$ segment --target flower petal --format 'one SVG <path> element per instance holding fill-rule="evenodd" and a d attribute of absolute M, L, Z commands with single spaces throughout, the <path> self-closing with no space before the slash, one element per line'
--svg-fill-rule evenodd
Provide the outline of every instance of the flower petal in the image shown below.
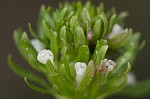
<path fill-rule="evenodd" d="M 52 52 L 49 50 L 43 49 L 45 50 L 43 50 L 38 53 L 37 60 L 43 64 L 46 64 L 47 60 L 49 60 L 53 63 L 54 56 Z"/>
<path fill-rule="evenodd" d="M 45 48 L 45 45 L 37 39 L 32 39 L 31 42 L 32 46 L 34 47 L 37 52 L 39 52 Z"/>

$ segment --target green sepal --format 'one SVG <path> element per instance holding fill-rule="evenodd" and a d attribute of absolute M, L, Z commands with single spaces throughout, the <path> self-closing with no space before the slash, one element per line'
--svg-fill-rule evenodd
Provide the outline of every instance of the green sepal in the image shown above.
<path fill-rule="evenodd" d="M 95 62 L 95 65 L 98 65 L 104 57 L 108 48 L 107 41 L 105 40 L 100 40 L 102 41 L 97 41 L 97 42 L 94 53 L 92 57 L 93 61 Z"/>
<path fill-rule="evenodd" d="M 64 24 L 64 21 L 60 20 L 57 20 L 56 23 L 56 27 L 57 35 L 59 35 L 61 28 Z"/>
<path fill-rule="evenodd" d="M 60 35 L 59 35 L 61 42 L 62 40 L 63 46 L 66 46 L 67 41 L 67 37 L 66 32 L 67 34 L 66 27 L 67 26 L 63 26 L 60 31 Z"/>
<path fill-rule="evenodd" d="M 66 21 L 68 22 L 74 14 L 74 11 L 71 11 L 65 18 Z"/>
<path fill-rule="evenodd" d="M 90 22 L 91 24 L 93 20 L 91 19 L 95 17 L 96 11 L 94 6 L 88 1 L 87 1 L 85 5 L 85 7 L 88 11 L 90 16 Z"/>
<path fill-rule="evenodd" d="M 83 45 L 79 47 L 78 52 L 77 61 L 82 62 L 88 63 L 90 55 L 89 49 L 87 45 Z"/>
<path fill-rule="evenodd" d="M 103 45 L 103 47 L 102 45 L 98 51 L 96 51 L 96 59 L 95 63 L 96 65 L 100 64 L 101 60 L 103 60 L 107 51 L 108 47 L 108 45 Z"/>
<path fill-rule="evenodd" d="M 104 13 L 103 12 L 100 16 L 101 20 L 102 18 L 103 26 L 103 31 L 100 37 L 100 39 L 103 39 L 106 34 L 108 27 L 108 22 L 106 17 Z"/>
<path fill-rule="evenodd" d="M 110 19 L 109 22 L 107 34 L 111 32 L 111 30 L 114 24 L 114 20 L 115 20 L 117 15 L 115 14 L 113 14 Z"/>
<path fill-rule="evenodd" d="M 70 20 L 70 27 L 71 33 L 74 33 L 75 29 L 78 25 L 78 18 L 76 16 L 72 16 L 72 18 Z"/>
<path fill-rule="evenodd" d="M 102 27 L 102 21 L 100 17 L 98 20 L 97 19 L 94 25 L 92 31 L 93 29 L 92 33 L 93 31 L 93 35 L 92 39 L 95 41 L 99 40 L 100 36 L 101 35 L 103 30 Z"/>
<path fill-rule="evenodd" d="M 86 44 L 86 40 L 84 32 L 82 27 L 76 27 L 76 29 L 74 35 L 74 40 L 75 48 L 77 49 L 81 46 Z"/>
<path fill-rule="evenodd" d="M 62 21 L 65 16 L 67 12 L 68 8 L 69 7 L 64 7 L 60 13 L 59 17 L 60 21 L 61 19 Z"/>
<path fill-rule="evenodd" d="M 100 44 L 100 41 L 97 40 L 96 46 L 93 54 L 92 59 L 95 63 L 96 60 L 96 52 L 99 48 Z"/>
<path fill-rule="evenodd" d="M 83 13 L 82 18 L 83 16 L 83 23 L 87 23 L 85 22 L 88 21 L 90 22 L 91 20 L 89 12 L 87 9 L 88 8 L 83 8 Z"/>

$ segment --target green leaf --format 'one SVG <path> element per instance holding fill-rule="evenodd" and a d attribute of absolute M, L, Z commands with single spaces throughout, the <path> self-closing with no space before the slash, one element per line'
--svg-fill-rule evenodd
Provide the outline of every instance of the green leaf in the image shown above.
<path fill-rule="evenodd" d="M 118 15 L 117 16 L 115 22 L 116 23 L 121 24 L 119 25 L 124 25 L 124 19 L 130 14 L 126 11 L 122 12 Z"/>
<path fill-rule="evenodd" d="M 72 11 L 65 17 L 65 21 L 66 19 L 67 21 L 71 19 L 71 18 L 74 14 L 74 11 Z"/>
<path fill-rule="evenodd" d="M 22 77 L 26 77 L 30 80 L 37 83 L 42 86 L 46 88 L 49 88 L 50 87 L 48 83 L 40 77 L 24 69 L 16 64 L 13 60 L 11 55 L 9 55 L 8 58 L 7 62 L 12 71 L 18 75 Z"/>
<path fill-rule="evenodd" d="M 61 51 L 62 57 L 61 56 L 62 62 L 65 66 L 66 71 L 70 78 L 71 79 L 73 79 L 72 74 L 71 74 L 69 65 L 67 61 L 66 56 L 67 47 L 63 47 Z"/>
<path fill-rule="evenodd" d="M 75 48 L 77 49 L 81 46 L 86 44 L 86 40 L 84 32 L 82 28 L 83 27 L 76 27 L 76 32 L 74 34 L 74 40 Z"/>
<path fill-rule="evenodd" d="M 22 34 L 20 42 L 22 47 L 24 51 L 28 56 L 28 57 L 35 58 L 37 56 L 37 52 L 36 51 L 31 44 L 29 39 L 28 38 L 27 34 L 25 33 L 27 32 L 23 32 L 23 34 Z"/>
<path fill-rule="evenodd" d="M 76 16 L 72 16 L 72 18 L 70 20 L 70 29 L 72 33 L 74 33 L 75 29 L 78 25 L 78 18 Z"/>
<path fill-rule="evenodd" d="M 111 74 L 117 74 L 121 73 L 125 64 L 127 64 L 127 62 L 129 62 L 133 54 L 133 45 L 131 45 L 131 47 L 122 55 L 117 58 L 116 63 L 115 69 L 113 70 Z"/>
<path fill-rule="evenodd" d="M 71 79 L 70 79 L 69 75 L 68 75 L 64 64 L 61 64 L 60 67 L 60 74 L 63 80 L 64 80 L 68 83 L 70 87 L 73 86 L 74 86 L 74 81 Z"/>
<path fill-rule="evenodd" d="M 103 12 L 104 8 L 104 4 L 102 3 L 100 3 L 96 10 L 97 10 L 97 15 L 99 15 Z"/>
<path fill-rule="evenodd" d="M 27 62 L 28 59 L 28 55 L 24 53 L 23 47 L 21 46 L 21 42 L 20 42 L 23 31 L 20 29 L 16 30 L 15 29 L 13 36 L 14 41 L 16 46 L 23 57 Z"/>
<path fill-rule="evenodd" d="M 96 56 L 97 58 L 96 52 L 99 48 L 100 44 L 101 43 L 97 40 L 96 46 L 93 54 L 92 59 L 95 63 L 96 60 Z"/>
<path fill-rule="evenodd" d="M 139 47 L 139 51 L 141 51 L 144 47 L 146 43 L 146 41 L 144 40 Z"/>
<path fill-rule="evenodd" d="M 56 27 L 57 35 L 59 35 L 61 27 L 64 25 L 64 21 L 58 19 L 56 22 Z"/>
<path fill-rule="evenodd" d="M 90 22 L 91 20 L 89 12 L 87 9 L 88 8 L 83 8 L 83 16 L 82 14 L 83 18 L 83 23 L 87 23 L 85 22 L 88 21 Z"/>
<path fill-rule="evenodd" d="M 60 20 L 64 20 L 62 19 L 64 18 L 66 13 L 68 9 L 67 7 L 64 7 L 60 13 Z"/>
<path fill-rule="evenodd" d="M 39 15 L 40 16 L 39 20 L 40 19 L 42 25 L 42 21 L 45 20 L 52 29 L 55 29 L 55 24 L 53 19 L 51 15 L 50 16 L 51 7 L 47 7 L 47 8 L 43 5 L 42 4 Z"/>
<path fill-rule="evenodd" d="M 80 47 L 78 51 L 77 61 L 82 62 L 88 63 L 90 55 L 89 49 L 87 45 L 84 45 L 80 46 Z"/>
<path fill-rule="evenodd" d="M 63 26 L 60 31 L 60 38 L 62 41 L 63 42 L 63 46 L 65 46 L 67 42 L 66 43 L 67 39 L 67 35 L 66 32 L 67 34 L 66 27 L 67 26 Z"/>
<path fill-rule="evenodd" d="M 54 88 L 55 87 L 57 86 L 57 89 L 53 89 L 60 93 L 66 96 L 72 95 L 71 94 L 73 90 L 73 87 L 69 86 L 69 85 L 68 81 L 64 80 L 62 77 L 62 75 L 60 75 L 60 72 L 55 75 L 50 75 L 52 74 L 48 75 L 48 78 L 51 84 L 52 83 Z M 72 90 L 71 91 L 71 89 L 72 89 Z"/>
<path fill-rule="evenodd" d="M 100 38 L 102 39 L 102 37 L 103 39 L 106 34 L 108 27 L 108 22 L 106 17 L 104 13 L 103 12 L 100 16 L 101 20 L 102 18 L 103 26 L 103 33 L 102 33 Z"/>
<path fill-rule="evenodd" d="M 99 42 L 98 40 L 94 51 L 93 57 L 92 55 L 92 58 L 95 63 L 95 65 L 98 65 L 104 57 L 108 48 L 107 41 L 106 40 L 102 40 Z"/>
<path fill-rule="evenodd" d="M 46 23 L 44 20 L 42 24 L 43 26 L 44 32 L 45 32 L 50 41 L 50 48 L 54 55 L 54 60 L 57 61 L 58 59 L 58 46 L 56 37 L 54 32 L 51 28 L 50 30 Z"/>
<path fill-rule="evenodd" d="M 52 93 L 50 90 L 46 89 L 40 88 L 28 82 L 27 78 L 25 76 L 24 80 L 28 86 L 29 87 L 34 90 L 41 93 L 46 94 L 52 94 Z"/>
<path fill-rule="evenodd" d="M 60 31 L 60 38 L 64 39 L 66 42 L 66 26 L 63 26 Z"/>
<path fill-rule="evenodd" d="M 95 17 L 96 12 L 95 7 L 89 2 L 91 1 L 87 1 L 85 5 L 85 8 L 88 10 L 90 17 L 91 20 L 94 16 Z"/>
<path fill-rule="evenodd" d="M 37 36 L 35 32 L 34 32 L 32 28 L 31 23 L 28 23 L 29 31 L 32 37 L 37 38 Z"/>
<path fill-rule="evenodd" d="M 113 15 L 112 15 L 109 21 L 109 24 L 107 34 L 111 32 L 112 27 L 114 23 L 114 21 L 116 18 L 116 14 L 115 14 Z"/>
<path fill-rule="evenodd" d="M 103 60 L 107 51 L 108 47 L 108 45 L 103 45 L 103 47 L 102 45 L 98 51 L 96 51 L 96 60 L 95 64 L 97 65 L 100 64 L 101 60 Z"/>
<path fill-rule="evenodd" d="M 92 38 L 94 40 L 98 40 L 99 39 L 101 34 L 102 34 L 102 29 L 103 31 L 102 26 L 102 21 L 99 17 L 98 21 L 97 19 L 93 27 L 93 29 L 92 29 L 94 34 Z"/>
<path fill-rule="evenodd" d="M 21 49 L 24 54 L 27 54 L 25 55 L 26 57 L 25 56 L 26 59 L 32 67 L 40 72 L 45 73 L 45 69 L 44 65 L 40 63 L 37 59 L 37 53 L 31 44 L 28 38 L 26 33 L 24 32 L 22 35 L 20 43 L 20 46 L 23 48 Z"/>
<path fill-rule="evenodd" d="M 141 36 L 142 35 L 138 32 L 134 33 L 132 36 L 132 38 L 131 42 L 133 43 L 135 52 L 137 52 L 141 50 L 144 46 L 145 45 L 145 41 L 142 42 L 140 46 L 139 44 L 139 40 Z"/>

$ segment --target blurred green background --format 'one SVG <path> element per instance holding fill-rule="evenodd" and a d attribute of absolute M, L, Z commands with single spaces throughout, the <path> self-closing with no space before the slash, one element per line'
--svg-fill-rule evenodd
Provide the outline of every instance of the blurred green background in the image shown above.
<path fill-rule="evenodd" d="M 29 69 L 29 68 L 20 55 L 14 44 L 12 34 L 13 36 L 13 30 L 18 28 L 19 26 L 22 27 L 28 32 L 28 22 L 31 22 L 35 30 L 38 17 L 38 14 L 40 7 L 42 4 L 49 5 L 55 8 L 58 6 L 58 2 L 62 1 L 64 0 L 0 0 L 0 53 L 0 99 L 53 99 L 53 98 L 47 95 L 43 95 L 34 91 L 33 91 L 27 87 L 22 78 L 19 77 L 14 74 L 9 68 L 6 62 L 8 53 L 12 53 L 16 61 L 26 68 Z M 150 78 L 150 67 L 149 63 L 150 55 L 150 32 L 149 34 L 150 28 L 150 0 L 91 0 L 93 4 L 97 5 L 101 2 L 104 2 L 106 10 L 114 6 L 117 10 L 117 12 L 125 11 L 129 11 L 130 12 L 130 16 L 126 19 L 126 27 L 131 27 L 136 31 L 141 31 L 142 36 L 141 41 L 146 39 L 146 45 L 142 51 L 140 52 L 138 56 L 135 64 L 132 69 L 135 74 L 136 75 L 138 80 L 142 80 Z M 150 95 L 149 95 L 142 97 L 138 99 L 149 99 Z M 117 96 L 114 98 L 121 98 L 121 96 Z M 126 96 L 125 99 L 132 99 L 130 98 Z M 84 3 L 86 0 L 85 1 L 82 0 Z M 72 0 L 67 0 L 70 1 Z"/>

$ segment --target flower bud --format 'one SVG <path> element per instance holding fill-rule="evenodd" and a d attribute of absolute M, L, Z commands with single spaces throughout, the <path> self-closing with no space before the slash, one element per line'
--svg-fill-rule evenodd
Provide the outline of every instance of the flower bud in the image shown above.
<path fill-rule="evenodd" d="M 37 52 L 39 52 L 45 48 L 45 45 L 37 39 L 32 39 L 31 42 L 32 46 L 34 47 Z"/>
<path fill-rule="evenodd" d="M 116 64 L 114 61 L 110 60 L 109 59 L 106 63 L 106 67 L 108 72 L 111 72 L 114 68 Z"/>
<path fill-rule="evenodd" d="M 40 63 L 45 64 L 46 64 L 47 60 L 49 60 L 53 63 L 54 56 L 52 52 L 49 50 L 43 49 L 45 50 L 40 51 L 38 54 L 37 59 Z"/>
<path fill-rule="evenodd" d="M 86 64 L 81 62 L 76 62 L 75 65 L 76 76 L 76 80 L 77 84 L 81 84 L 80 83 L 82 80 L 84 76 L 86 69 Z"/>
<path fill-rule="evenodd" d="M 116 24 L 115 24 L 112 29 L 112 31 L 108 37 L 110 39 L 114 37 L 118 34 L 120 34 L 123 30 L 123 29 L 120 25 Z"/>

